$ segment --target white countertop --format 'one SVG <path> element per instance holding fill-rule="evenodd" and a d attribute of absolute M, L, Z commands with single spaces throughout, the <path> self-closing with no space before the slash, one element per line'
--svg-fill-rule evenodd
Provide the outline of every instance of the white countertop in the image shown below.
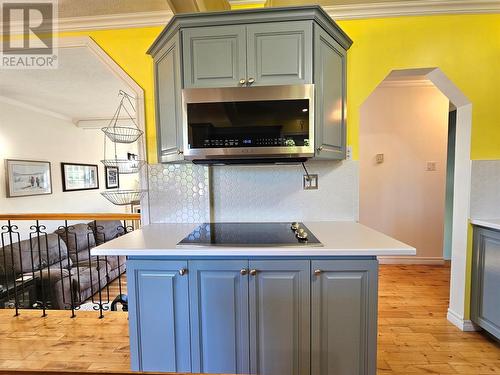
<path fill-rule="evenodd" d="M 476 225 L 493 229 L 500 230 L 500 220 L 499 218 L 496 218 L 492 219 L 471 219 L 471 224 Z"/>
<path fill-rule="evenodd" d="M 179 247 L 175 245 L 200 224 L 152 224 L 110 241 L 91 250 L 91 255 L 160 256 L 313 256 L 376 256 L 399 255 L 416 255 L 416 250 L 412 247 L 381 233 L 355 222 L 336 221 L 328 222 L 308 222 L 304 223 L 315 236 L 323 243 L 324 247 L 231 247 L 227 246 L 189 247 Z"/>

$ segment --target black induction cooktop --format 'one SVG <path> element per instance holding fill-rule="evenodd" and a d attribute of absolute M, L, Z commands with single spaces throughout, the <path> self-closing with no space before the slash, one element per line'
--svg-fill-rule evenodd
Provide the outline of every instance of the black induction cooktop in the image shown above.
<path fill-rule="evenodd" d="M 302 223 L 268 222 L 270 223 L 239 223 L 225 222 L 223 223 L 205 223 L 200 225 L 176 245 L 180 247 L 189 246 L 226 246 L 249 247 L 278 247 L 323 246 L 310 230 Z"/>

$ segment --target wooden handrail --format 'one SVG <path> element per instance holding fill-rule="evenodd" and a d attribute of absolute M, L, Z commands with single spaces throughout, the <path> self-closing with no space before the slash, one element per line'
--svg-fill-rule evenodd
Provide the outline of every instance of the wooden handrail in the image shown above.
<path fill-rule="evenodd" d="M 138 375 L 142 374 L 147 375 L 189 375 L 186 373 L 173 373 L 141 372 L 124 372 L 102 371 L 69 371 L 35 370 L 24 370 L 11 369 L 7 370 L 0 370 L 0 375 L 79 375 L 77 374 L 84 375 Z M 211 375 L 217 375 L 216 373 Z"/>
<path fill-rule="evenodd" d="M 28 213 L 24 214 L 0 214 L 0 220 L 24 221 L 31 220 L 140 220 L 141 215 L 137 213 Z"/>

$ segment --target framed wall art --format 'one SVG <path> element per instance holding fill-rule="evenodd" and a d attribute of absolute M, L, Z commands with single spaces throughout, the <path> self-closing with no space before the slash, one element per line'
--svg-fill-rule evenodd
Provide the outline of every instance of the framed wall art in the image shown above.
<path fill-rule="evenodd" d="M 63 163 L 61 164 L 63 191 L 65 192 L 86 190 L 99 189 L 98 166 L 94 164 Z"/>
<path fill-rule="evenodd" d="M 5 159 L 6 179 L 6 192 L 8 198 L 39 195 L 47 195 L 52 194 L 51 162 L 43 161 Z"/>
<path fill-rule="evenodd" d="M 120 168 L 116 167 L 105 166 L 105 177 L 106 189 L 120 188 L 119 187 L 119 169 Z"/>

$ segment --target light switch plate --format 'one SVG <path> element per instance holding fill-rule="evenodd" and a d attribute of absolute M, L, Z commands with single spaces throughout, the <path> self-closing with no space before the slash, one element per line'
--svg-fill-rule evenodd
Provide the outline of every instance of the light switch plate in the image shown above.
<path fill-rule="evenodd" d="M 426 171 L 436 171 L 437 167 L 437 163 L 434 161 L 428 161 L 426 165 Z"/>
<path fill-rule="evenodd" d="M 303 175 L 303 189 L 306 190 L 314 190 L 318 189 L 318 174 L 310 174 L 308 175 Z"/>
<path fill-rule="evenodd" d="M 384 162 L 384 154 L 382 153 L 378 153 L 380 154 L 376 154 L 375 157 L 376 163 L 380 164 Z"/>

